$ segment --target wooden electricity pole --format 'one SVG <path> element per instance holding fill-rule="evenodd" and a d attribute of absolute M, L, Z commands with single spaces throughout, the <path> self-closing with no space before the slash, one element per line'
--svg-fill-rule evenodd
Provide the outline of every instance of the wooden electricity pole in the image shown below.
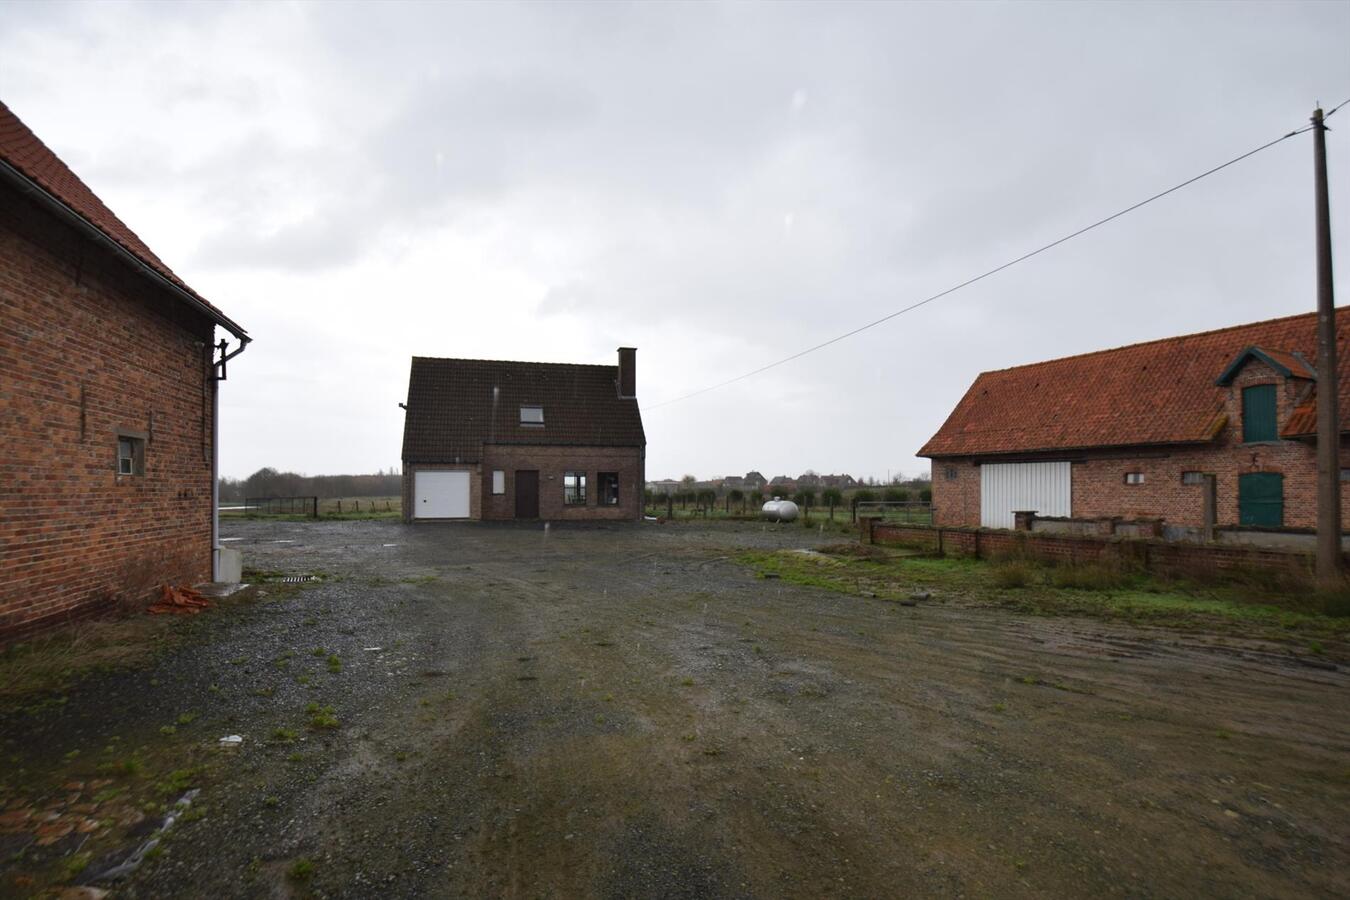
<path fill-rule="evenodd" d="M 1317 416 L 1318 516 L 1316 572 L 1320 585 L 1325 588 L 1339 587 L 1342 577 L 1340 485 L 1338 389 L 1329 200 L 1323 110 L 1319 107 L 1312 114 L 1315 175 L 1318 357 Z"/>

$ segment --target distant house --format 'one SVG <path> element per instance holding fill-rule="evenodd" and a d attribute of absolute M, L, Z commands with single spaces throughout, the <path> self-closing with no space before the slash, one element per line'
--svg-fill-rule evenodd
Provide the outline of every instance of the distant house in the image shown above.
<path fill-rule="evenodd" d="M 635 393 L 635 349 L 620 348 L 617 366 L 583 365 L 414 357 L 411 365 L 403 444 L 403 498 L 406 521 L 449 520 L 620 520 L 641 518 L 645 480 L 645 437 Z"/>
<path fill-rule="evenodd" d="M 672 495 L 680 491 L 682 488 L 681 482 L 673 479 L 663 479 L 647 483 L 647 488 L 655 494 L 666 495 Z"/>
<path fill-rule="evenodd" d="M 744 487 L 752 489 L 758 489 L 762 488 L 768 483 L 766 478 L 760 472 L 752 470 L 745 475 L 742 482 Z"/>
<path fill-rule="evenodd" d="M 218 382 L 225 377 L 224 350 L 215 340 L 216 326 L 231 334 L 241 347 L 249 341 L 246 331 L 181 281 L 6 105 L 0 103 L 0 442 L 6 448 L 0 461 L 0 641 L 108 608 L 116 600 L 142 601 L 159 583 L 190 584 L 212 579 L 216 546 L 214 503 Z"/>
<path fill-rule="evenodd" d="M 937 524 L 1012 527 L 1014 510 L 1034 510 L 1042 516 L 1158 518 L 1175 525 L 1204 525 L 1204 491 L 1215 490 L 1215 525 L 1314 527 L 1316 519 L 1316 329 L 1314 313 L 1133 345 L 981 374 L 920 454 L 933 460 L 933 502 Z M 1348 378 L 1339 379 L 1341 467 L 1350 466 Z M 1350 361 L 1350 307 L 1336 310 L 1339 358 Z M 1347 499 L 1349 469 L 1341 468 L 1342 495 Z"/>

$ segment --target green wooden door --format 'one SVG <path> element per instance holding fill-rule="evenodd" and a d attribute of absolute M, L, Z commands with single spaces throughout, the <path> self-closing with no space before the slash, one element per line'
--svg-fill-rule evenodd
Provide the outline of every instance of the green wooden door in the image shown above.
<path fill-rule="evenodd" d="M 1250 473 L 1239 476 L 1239 519 L 1241 525 L 1268 526 L 1280 527 L 1283 522 L 1283 476 L 1275 473 Z"/>

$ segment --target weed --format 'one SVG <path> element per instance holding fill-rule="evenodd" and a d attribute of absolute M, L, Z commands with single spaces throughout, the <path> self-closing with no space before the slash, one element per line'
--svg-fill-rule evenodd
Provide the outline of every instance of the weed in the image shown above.
<path fill-rule="evenodd" d="M 606 718 L 603 714 L 599 714 L 594 717 L 595 724 L 603 724 L 606 722 Z"/>
<path fill-rule="evenodd" d="M 309 716 L 308 726 L 313 729 L 336 729 L 340 723 L 332 706 L 322 706 L 315 702 L 310 702 L 306 708 L 306 712 Z"/>
<path fill-rule="evenodd" d="M 1006 705 L 1003 703 L 996 703 L 993 707 L 994 711 L 1001 713 L 1006 710 Z"/>
<path fill-rule="evenodd" d="M 1117 590 L 1135 585 L 1141 580 L 1139 575 L 1120 568 L 1099 564 L 1061 566 L 1051 569 L 1050 582 L 1057 587 L 1074 590 L 1095 591 Z"/>
<path fill-rule="evenodd" d="M 177 725 L 184 726 L 191 724 L 198 717 L 196 713 L 192 712 L 185 712 L 177 717 Z"/>
<path fill-rule="evenodd" d="M 315 865 L 313 861 L 307 858 L 297 858 L 287 871 L 287 878 L 296 882 L 305 882 L 309 880 L 313 877 L 315 870 Z"/>
<path fill-rule="evenodd" d="M 399 762 L 405 762 L 408 758 L 408 753 L 401 751 L 395 753 L 395 760 Z"/>
<path fill-rule="evenodd" d="M 176 734 L 177 728 L 172 725 L 164 725 L 159 730 L 162 735 L 169 736 Z"/>
<path fill-rule="evenodd" d="M 696 734 L 692 733 L 687 733 L 682 736 L 682 740 L 688 742 L 692 742 L 696 740 Z"/>
<path fill-rule="evenodd" d="M 84 871 L 92 859 L 92 853 L 86 852 L 74 854 L 65 861 L 61 867 L 62 873 L 62 880 L 68 881 L 74 879 Z"/>
<path fill-rule="evenodd" d="M 1312 654 L 1321 655 L 1325 653 L 1324 645 L 1317 641 L 1313 641 L 1309 643 L 1308 648 Z"/>
<path fill-rule="evenodd" d="M 300 685 L 305 686 L 310 685 L 312 681 L 312 677 L 308 674 L 304 674 L 297 677 L 297 681 Z"/>
<path fill-rule="evenodd" d="M 269 686 L 270 687 L 257 688 L 252 692 L 254 696 L 263 697 L 265 698 L 273 696 L 275 689 Z"/>
<path fill-rule="evenodd" d="M 342 669 L 342 663 L 337 654 L 330 654 L 327 659 L 327 670 L 331 673 L 340 673 Z"/>
<path fill-rule="evenodd" d="M 275 742 L 284 743 L 292 743 L 297 739 L 298 735 L 296 730 L 278 727 L 271 734 L 271 740 Z"/>
<path fill-rule="evenodd" d="M 278 806 L 280 801 L 278 797 L 274 795 L 268 795 L 263 798 L 263 804 L 269 808 L 274 808 Z"/>
<path fill-rule="evenodd" d="M 288 762 L 295 763 L 302 762 L 305 758 L 304 754 L 298 751 L 295 751 L 287 755 L 286 759 Z"/>
<path fill-rule="evenodd" d="M 221 692 L 220 688 L 217 684 L 213 683 L 208 687 L 208 692 L 219 695 Z"/>
<path fill-rule="evenodd" d="M 162 781 L 157 784 L 157 789 L 161 795 L 169 795 L 180 794 L 192 786 L 201 773 L 201 768 L 184 768 L 173 771 Z"/>
<path fill-rule="evenodd" d="M 992 570 L 994 584 L 998 587 L 1008 589 L 1022 588 L 1032 583 L 1034 571 L 1032 564 L 1023 560 L 1009 559 L 996 564 Z"/>
<path fill-rule="evenodd" d="M 1231 733 L 1226 730 L 1220 730 L 1216 733 L 1216 737 L 1222 740 L 1230 740 L 1232 737 Z"/>
<path fill-rule="evenodd" d="M 311 655 L 317 657 L 323 657 L 329 655 L 329 651 L 322 647 L 314 647 L 311 651 Z"/>
<path fill-rule="evenodd" d="M 684 686 L 693 686 L 694 682 L 693 678 L 689 677 L 682 678 L 681 684 Z"/>
<path fill-rule="evenodd" d="M 237 666 L 242 665 L 246 662 L 246 657 L 237 657 L 229 660 L 229 664 Z"/>

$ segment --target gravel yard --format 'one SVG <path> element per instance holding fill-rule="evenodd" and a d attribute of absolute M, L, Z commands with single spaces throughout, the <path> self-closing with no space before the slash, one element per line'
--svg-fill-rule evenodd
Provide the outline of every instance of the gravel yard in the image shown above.
<path fill-rule="evenodd" d="M 111 885 L 119 896 L 583 897 L 1198 896 L 1350 896 L 1350 736 L 1344 668 L 1287 665 L 1244 639 L 967 606 L 940 594 L 914 607 L 763 578 L 734 558 L 748 551 L 807 549 L 840 539 L 798 527 L 728 524 L 532 529 L 478 525 L 408 527 L 392 522 L 236 522 L 223 531 L 261 578 L 259 595 L 182 622 L 193 634 L 145 668 L 90 676 L 63 698 L 0 717 L 9 770 L 0 782 L 0 891 L 21 894 L 97 877 L 154 829 L 166 805 L 191 786 L 202 790 L 168 838 L 131 877 Z M 55 802 L 103 824 L 38 844 L 31 822 Z M 311 574 L 322 580 L 292 587 L 281 576 Z M 229 733 L 245 738 L 235 751 L 216 746 Z"/>

